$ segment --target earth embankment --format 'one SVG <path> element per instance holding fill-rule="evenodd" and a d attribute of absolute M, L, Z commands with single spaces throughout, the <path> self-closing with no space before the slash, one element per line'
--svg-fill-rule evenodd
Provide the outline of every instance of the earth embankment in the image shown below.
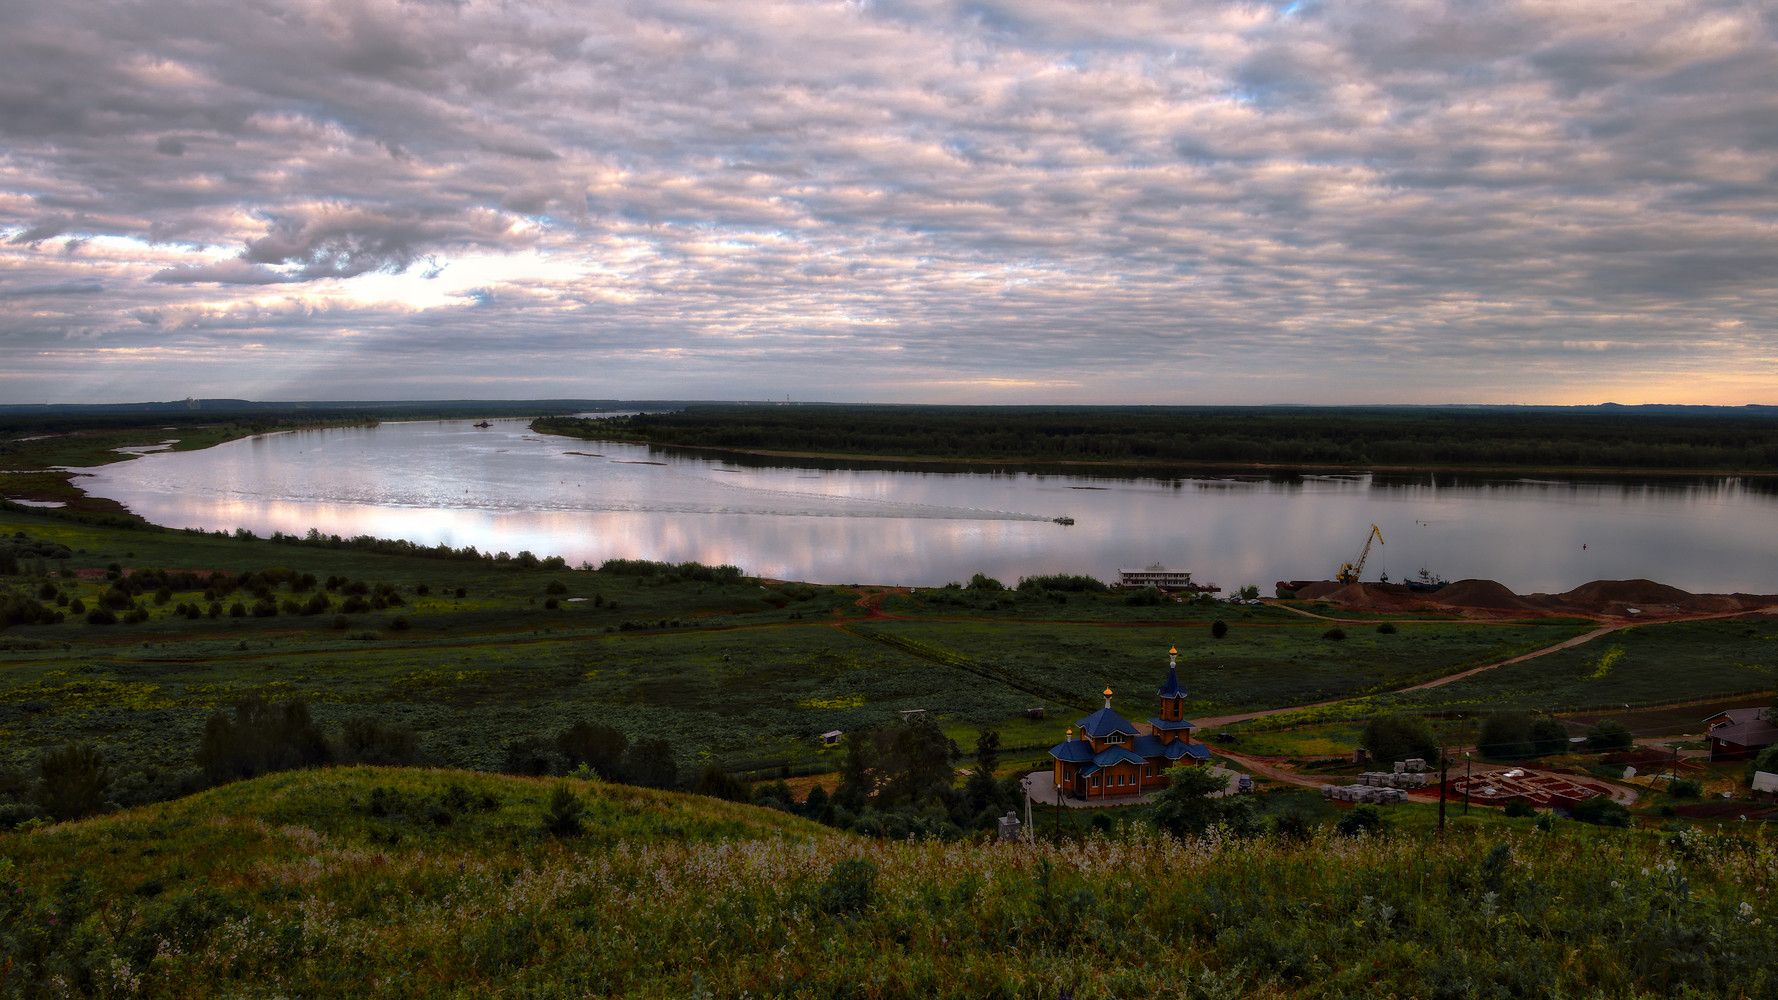
<path fill-rule="evenodd" d="M 1298 589 L 1298 596 L 1306 600 L 1323 601 L 1354 611 L 1440 611 L 1475 619 L 1565 616 L 1605 619 L 1654 620 L 1725 615 L 1778 609 L 1778 595 L 1724 594 L 1695 594 L 1647 579 L 1592 581 L 1565 593 L 1519 595 L 1494 580 L 1465 579 L 1432 591 L 1416 591 L 1396 584 L 1317 582 Z"/>

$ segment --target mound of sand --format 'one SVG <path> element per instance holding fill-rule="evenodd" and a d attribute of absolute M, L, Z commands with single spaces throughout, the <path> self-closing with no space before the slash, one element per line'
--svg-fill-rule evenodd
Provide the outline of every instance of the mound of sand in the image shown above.
<path fill-rule="evenodd" d="M 1498 610 L 1538 610 L 1535 605 L 1519 597 L 1501 584 L 1493 580 L 1467 579 L 1449 585 L 1429 596 L 1432 602 L 1450 607 Z"/>
<path fill-rule="evenodd" d="M 1735 612 L 1762 605 L 1746 603 L 1737 596 L 1705 594 L 1692 596 L 1678 603 L 1683 611 L 1698 613 L 1716 613 Z"/>
<path fill-rule="evenodd" d="M 1334 602 L 1344 607 L 1393 609 L 1403 608 L 1422 603 L 1418 598 L 1412 597 L 1405 587 L 1398 585 L 1356 583 L 1340 586 L 1318 599 Z"/>
<path fill-rule="evenodd" d="M 1341 584 L 1330 580 L 1308 584 L 1296 590 L 1299 598 L 1331 602 L 1347 608 L 1392 611 L 1429 605 L 1446 608 L 1470 618 L 1512 617 L 1522 613 L 1619 618 L 1669 618 L 1682 615 L 1716 614 L 1778 608 L 1778 596 L 1735 594 L 1696 594 L 1648 580 L 1594 581 L 1563 594 L 1517 595 L 1495 580 L 1466 579 L 1431 593 L 1413 593 L 1403 586 L 1391 584 Z M 1633 607 L 1639 614 L 1628 614 Z"/>
<path fill-rule="evenodd" d="M 1641 605 L 1677 605 L 1695 596 L 1683 590 L 1644 579 L 1611 581 L 1605 580 L 1590 582 L 1559 596 L 1570 603 L 1581 606 L 1600 606 L 1614 604 Z"/>

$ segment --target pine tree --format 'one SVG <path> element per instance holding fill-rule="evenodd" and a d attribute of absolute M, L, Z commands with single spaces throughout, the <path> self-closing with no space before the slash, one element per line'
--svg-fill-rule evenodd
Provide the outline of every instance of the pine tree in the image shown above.
<path fill-rule="evenodd" d="M 89 743 L 68 742 L 62 749 L 45 751 L 39 760 L 39 781 L 34 796 L 42 809 L 57 821 L 75 819 L 101 810 L 104 806 L 104 794 L 110 783 L 109 772 L 101 752 Z"/>
<path fill-rule="evenodd" d="M 543 820 L 545 831 L 557 837 L 570 837 L 579 835 L 584 829 L 583 814 L 585 805 L 563 781 L 554 786 Z"/>

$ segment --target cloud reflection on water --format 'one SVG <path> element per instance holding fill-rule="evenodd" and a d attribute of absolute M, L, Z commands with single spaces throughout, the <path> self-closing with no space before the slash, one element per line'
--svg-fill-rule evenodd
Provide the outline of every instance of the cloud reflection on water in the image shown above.
<path fill-rule="evenodd" d="M 1115 479 L 1018 472 L 960 473 L 781 468 L 666 455 L 639 447 L 598 442 L 594 458 L 587 443 L 529 435 L 520 421 L 478 431 L 465 422 L 419 422 L 269 435 L 198 452 L 162 453 L 99 469 L 84 485 L 157 523 L 210 529 L 400 537 L 422 543 L 563 556 L 574 564 L 621 557 L 736 564 L 759 576 L 837 583 L 937 585 L 982 571 L 1009 582 L 1036 573 L 1085 573 L 1108 579 L 1120 568 L 1161 562 L 1226 587 L 1329 575 L 1355 552 L 1371 522 L 1381 525 L 1387 544 L 1373 551 L 1366 576 L 1409 577 L 1423 565 L 1449 578 L 1490 577 L 1520 591 L 1562 591 L 1594 579 L 1648 577 L 1693 591 L 1778 592 L 1778 498 L 1729 478 L 1696 482 L 1472 481 L 1446 477 L 1317 476 L 1285 481 L 1234 479 Z M 1048 521 L 1060 513 L 1077 518 L 1072 528 Z"/>

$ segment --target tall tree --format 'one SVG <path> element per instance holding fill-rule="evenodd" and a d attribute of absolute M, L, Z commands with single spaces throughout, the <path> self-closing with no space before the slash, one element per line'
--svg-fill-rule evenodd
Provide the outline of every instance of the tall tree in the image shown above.
<path fill-rule="evenodd" d="M 1183 766 L 1170 769 L 1165 774 L 1171 783 L 1155 795 L 1154 822 L 1163 829 L 1179 837 L 1200 836 L 1219 823 L 1244 836 L 1257 831 L 1251 800 L 1227 794 L 1228 775 L 1205 766 Z"/>
<path fill-rule="evenodd" d="M 39 780 L 35 793 L 38 806 L 57 821 L 75 819 L 101 810 L 104 806 L 104 795 L 110 784 L 109 770 L 100 751 L 88 742 L 69 742 L 62 748 L 45 751 L 39 758 Z"/>
<path fill-rule="evenodd" d="M 1424 718 L 1406 713 L 1392 713 L 1371 718 L 1366 724 L 1361 738 L 1364 746 L 1375 760 L 1385 762 L 1418 758 L 1434 761 L 1439 757 L 1438 744 L 1430 726 Z"/>
<path fill-rule="evenodd" d="M 585 764 L 607 781 L 622 781 L 622 760 L 628 747 L 628 738 L 624 733 L 612 727 L 595 724 L 583 720 L 576 722 L 557 737 L 557 745 L 571 767 Z"/>
<path fill-rule="evenodd" d="M 878 731 L 877 738 L 883 780 L 876 796 L 878 808 L 890 809 L 903 803 L 916 803 L 951 785 L 954 777 L 952 761 L 959 755 L 955 744 L 945 736 L 935 720 L 925 713 L 918 713 Z"/>
<path fill-rule="evenodd" d="M 986 730 L 979 734 L 975 745 L 974 766 L 965 786 L 965 797 L 970 815 L 976 814 L 989 807 L 999 808 L 999 785 L 994 776 L 999 764 L 1001 737 L 997 730 Z"/>
<path fill-rule="evenodd" d="M 862 810 L 869 799 L 875 792 L 875 785 L 872 773 L 874 762 L 874 740 L 869 735 L 853 732 L 845 736 L 846 751 L 841 768 L 841 780 L 832 797 L 834 807 L 856 812 Z"/>

